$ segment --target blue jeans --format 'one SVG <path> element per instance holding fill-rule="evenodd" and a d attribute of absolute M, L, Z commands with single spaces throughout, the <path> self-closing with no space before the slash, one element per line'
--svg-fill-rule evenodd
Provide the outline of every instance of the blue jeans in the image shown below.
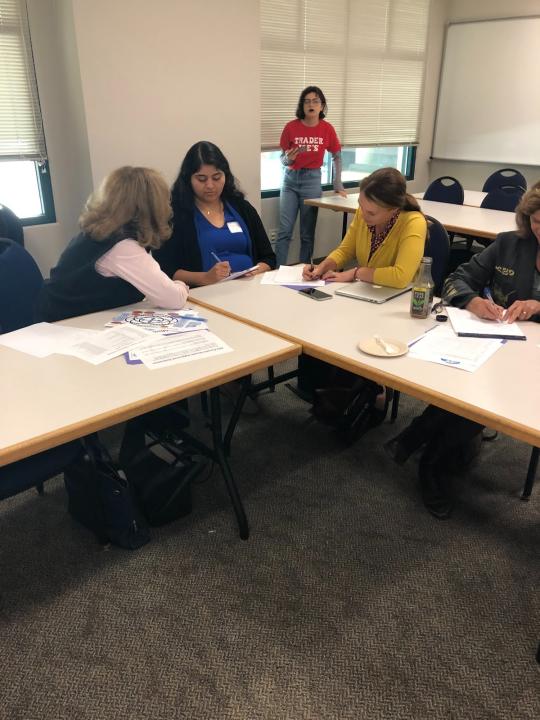
<path fill-rule="evenodd" d="M 321 169 L 303 169 L 297 170 L 285 169 L 284 177 L 280 195 L 280 224 L 275 249 L 277 261 L 277 266 L 287 263 L 289 246 L 297 215 L 300 210 L 300 262 L 309 263 L 312 257 L 314 244 L 314 236 L 318 209 L 304 204 L 303 199 L 321 197 Z"/>

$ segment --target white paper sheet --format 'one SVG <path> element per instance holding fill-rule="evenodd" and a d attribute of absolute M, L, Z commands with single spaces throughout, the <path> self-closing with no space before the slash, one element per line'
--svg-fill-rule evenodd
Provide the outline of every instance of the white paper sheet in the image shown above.
<path fill-rule="evenodd" d="M 95 334 L 99 335 L 100 331 L 90 330 L 42 322 L 0 336 L 0 344 L 7 347 L 38 357 L 42 358 L 58 352 L 60 348 L 82 341 L 91 339 Z"/>
<path fill-rule="evenodd" d="M 495 353 L 506 341 L 495 339 L 464 337 L 458 337 L 450 326 L 441 325 L 428 331 L 425 336 L 409 346 L 409 357 L 420 359 L 445 365 L 470 372 L 475 371 Z"/>
<path fill-rule="evenodd" d="M 516 323 L 499 322 L 481 319 L 469 311 L 461 308 L 447 307 L 446 310 L 454 330 L 457 335 L 475 337 L 480 336 L 485 337 L 518 338 L 524 338 L 525 335 Z"/>
<path fill-rule="evenodd" d="M 302 275 L 303 265 L 296 265 L 294 266 L 281 266 L 278 270 L 266 272 L 261 279 L 261 284 L 268 284 L 292 286 L 298 285 L 304 287 L 317 287 L 326 285 L 323 280 L 311 281 L 303 280 Z"/>
<path fill-rule="evenodd" d="M 211 332 L 206 330 L 164 337 L 157 337 L 137 348 L 132 355 L 141 360 L 148 368 L 152 369 L 209 357 L 232 352 L 232 348 Z"/>
<path fill-rule="evenodd" d="M 126 325 L 122 325 L 95 333 L 91 336 L 69 345 L 56 350 L 61 354 L 70 355 L 95 365 L 102 363 L 126 352 L 148 341 L 149 337 L 147 332 L 139 328 Z"/>

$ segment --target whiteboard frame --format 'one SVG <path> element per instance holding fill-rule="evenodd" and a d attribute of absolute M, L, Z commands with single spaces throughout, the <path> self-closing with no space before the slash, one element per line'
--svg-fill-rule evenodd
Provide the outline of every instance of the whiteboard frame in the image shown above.
<path fill-rule="evenodd" d="M 446 161 L 453 162 L 462 162 L 491 165 L 495 164 L 500 165 L 517 165 L 527 167 L 538 167 L 540 162 L 525 163 L 526 162 L 507 159 L 503 160 L 496 159 L 492 160 L 468 159 L 461 157 L 453 157 L 435 154 L 435 147 L 437 136 L 437 130 L 441 100 L 441 93 L 443 77 L 446 65 L 447 55 L 448 32 L 452 26 L 463 25 L 470 25 L 482 23 L 489 23 L 504 22 L 518 20 L 540 20 L 540 14 L 533 15 L 511 16 L 492 18 L 484 18 L 473 20 L 468 19 L 453 21 L 447 23 L 445 29 L 442 58 L 439 73 L 439 77 L 436 106 L 436 110 L 434 119 L 430 160 Z"/>

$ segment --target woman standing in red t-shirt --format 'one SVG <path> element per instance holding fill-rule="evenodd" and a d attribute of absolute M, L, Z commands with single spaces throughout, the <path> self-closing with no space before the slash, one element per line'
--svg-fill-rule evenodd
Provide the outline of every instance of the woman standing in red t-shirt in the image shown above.
<path fill-rule="evenodd" d="M 289 246 L 298 211 L 300 210 L 300 262 L 308 263 L 312 260 L 315 228 L 317 217 L 317 208 L 304 205 L 304 199 L 322 196 L 321 181 L 321 168 L 326 150 L 332 153 L 334 168 L 334 190 L 341 195 L 346 196 L 341 180 L 341 146 L 335 130 L 332 125 L 324 120 L 327 109 L 325 97 L 322 91 L 316 86 L 309 86 L 301 92 L 296 112 L 296 119 L 287 123 L 281 135 L 282 161 L 286 167 L 280 197 L 280 226 L 275 250 L 278 265 L 286 264 Z"/>

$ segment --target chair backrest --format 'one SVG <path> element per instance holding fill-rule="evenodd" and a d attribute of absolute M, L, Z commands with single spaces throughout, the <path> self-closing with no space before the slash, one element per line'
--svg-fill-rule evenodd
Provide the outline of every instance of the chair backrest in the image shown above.
<path fill-rule="evenodd" d="M 436 295 L 440 295 L 444 281 L 447 275 L 447 271 L 450 251 L 450 242 L 448 234 L 444 226 L 436 219 L 430 216 L 426 215 L 426 220 L 428 224 L 428 230 L 425 248 L 424 255 L 432 258 L 432 274 L 435 286 L 434 291 Z"/>
<path fill-rule="evenodd" d="M 20 245 L 10 239 L 0 238 L 0 334 L 7 333 L 34 323 L 34 310 L 37 296 L 43 284 L 43 277 L 36 263 L 30 254 Z"/>
<path fill-rule="evenodd" d="M 429 200 L 462 205 L 464 201 L 464 191 L 460 182 L 456 179 L 450 176 L 442 176 L 433 181 L 428 187 L 424 195 L 424 200 Z"/>
<path fill-rule="evenodd" d="M 22 223 L 16 214 L 6 206 L 0 204 L 0 238 L 4 237 L 13 240 L 24 247 L 24 236 Z"/>
<path fill-rule="evenodd" d="M 514 212 L 516 207 L 525 191 L 523 187 L 509 185 L 511 186 L 503 186 L 489 191 L 481 204 L 482 208 L 501 210 L 510 212 Z"/>
<path fill-rule="evenodd" d="M 491 174 L 486 180 L 482 189 L 483 192 L 490 192 L 499 188 L 502 186 L 519 186 L 526 190 L 527 188 L 527 182 L 524 176 L 518 171 L 512 168 L 503 168 Z"/>

